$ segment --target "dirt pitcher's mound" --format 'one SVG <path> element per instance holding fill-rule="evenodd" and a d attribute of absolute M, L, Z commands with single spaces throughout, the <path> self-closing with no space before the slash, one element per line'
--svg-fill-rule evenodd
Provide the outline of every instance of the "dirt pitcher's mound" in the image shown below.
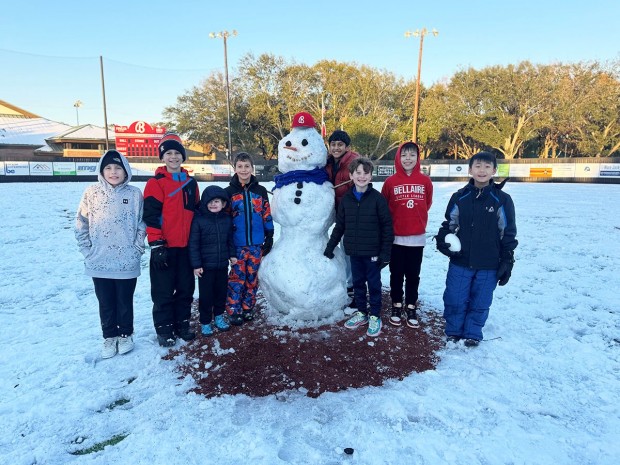
<path fill-rule="evenodd" d="M 241 393 L 251 396 L 263 396 L 293 389 L 302 391 L 312 398 L 324 393 L 366 386 L 378 386 L 388 379 L 402 379 L 413 372 L 420 372 L 434 368 L 438 360 L 437 351 L 442 345 L 442 321 L 432 310 L 423 306 L 418 314 L 421 328 L 413 329 L 406 326 L 395 327 L 389 324 L 389 294 L 383 296 L 382 333 L 374 339 L 366 335 L 367 326 L 351 330 L 344 328 L 345 314 L 339 324 L 293 330 L 266 324 L 258 303 L 256 319 L 239 327 L 231 327 L 230 331 L 216 334 L 210 338 L 202 336 L 196 321 L 197 339 L 170 353 L 169 359 L 184 353 L 179 369 L 184 375 L 189 374 L 195 379 L 197 386 L 194 391 L 207 397 Z"/>

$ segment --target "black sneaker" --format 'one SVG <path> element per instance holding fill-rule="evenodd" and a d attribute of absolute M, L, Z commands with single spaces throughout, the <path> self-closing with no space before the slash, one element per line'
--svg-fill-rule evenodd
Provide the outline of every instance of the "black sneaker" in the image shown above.
<path fill-rule="evenodd" d="M 241 314 L 237 313 L 232 313 L 234 314 L 230 315 L 228 319 L 230 324 L 234 325 L 235 326 L 240 326 L 243 324 L 244 320 Z"/>
<path fill-rule="evenodd" d="M 171 334 L 169 335 L 162 335 L 158 334 L 157 336 L 158 342 L 161 347 L 171 347 L 175 345 L 176 341 L 176 340 L 175 336 Z"/>
<path fill-rule="evenodd" d="M 395 326 L 401 326 L 402 322 L 401 323 L 402 311 L 403 310 L 402 306 L 397 306 L 399 307 L 392 305 L 391 315 L 389 319 L 389 323 Z"/>
<path fill-rule="evenodd" d="M 408 327 L 414 328 L 416 329 L 420 327 L 419 320 L 418 322 L 416 308 L 409 305 L 408 305 L 406 309 L 407 317 L 406 322 Z"/>
<path fill-rule="evenodd" d="M 252 321 L 254 318 L 254 311 L 252 310 L 248 311 L 243 311 L 242 317 L 244 321 L 249 322 L 247 321 Z"/>
<path fill-rule="evenodd" d="M 456 336 L 447 336 L 446 342 L 449 343 L 458 343 L 461 339 L 460 337 Z"/>
<path fill-rule="evenodd" d="M 479 340 L 471 339 L 467 339 L 464 341 L 464 345 L 467 347 L 476 347 L 478 346 L 480 342 Z"/>
<path fill-rule="evenodd" d="M 184 340 L 185 341 L 190 341 L 196 338 L 196 334 L 188 328 L 185 329 L 181 330 L 178 333 L 178 337 Z"/>

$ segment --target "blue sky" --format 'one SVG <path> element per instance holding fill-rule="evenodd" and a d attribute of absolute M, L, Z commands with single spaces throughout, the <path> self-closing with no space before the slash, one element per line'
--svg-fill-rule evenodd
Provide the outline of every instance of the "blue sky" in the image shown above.
<path fill-rule="evenodd" d="M 439 30 L 439 37 L 427 36 L 424 42 L 422 82 L 427 85 L 450 76 L 460 69 L 512 63 L 527 60 L 537 63 L 620 60 L 620 2 L 615 0 L 565 1 L 525 0 L 521 1 L 445 0 L 440 2 L 392 1 L 373 2 L 371 7 L 360 1 L 232 1 L 152 0 L 148 2 L 110 0 L 105 3 L 67 0 L 3 2 L 0 15 L 0 98 L 49 119 L 75 124 L 77 117 L 74 102 L 80 100 L 84 103 L 79 109 L 80 123 L 103 124 L 99 55 L 103 55 L 109 123 L 128 124 L 136 120 L 159 121 L 164 107 L 174 104 L 179 96 L 213 71 L 224 70 L 223 41 L 210 39 L 207 33 L 236 29 L 240 35 L 228 40 L 228 60 L 231 74 L 242 55 L 269 53 L 302 63 L 312 64 L 323 58 L 363 64 L 390 71 L 409 80 L 416 77 L 419 38 L 404 38 L 404 31 L 425 28 Z"/>

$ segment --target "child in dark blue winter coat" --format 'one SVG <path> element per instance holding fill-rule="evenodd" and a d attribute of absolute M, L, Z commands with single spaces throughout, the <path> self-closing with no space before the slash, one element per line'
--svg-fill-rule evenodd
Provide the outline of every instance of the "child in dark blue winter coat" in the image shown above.
<path fill-rule="evenodd" d="M 446 287 L 443 298 L 444 304 L 445 333 L 449 342 L 457 342 L 464 338 L 466 347 L 476 347 L 483 338 L 482 330 L 488 317 L 494 291 L 497 285 L 503 286 L 509 281 L 514 261 L 514 249 L 518 246 L 514 204 L 510 196 L 501 190 L 506 182 L 498 184 L 492 181 L 497 169 L 497 160 L 491 152 L 478 152 L 469 161 L 469 173 L 472 177 L 467 185 L 452 195 L 447 208 L 444 221 L 436 237 L 438 250 L 451 259 L 446 280 Z M 461 244 L 461 251 L 450 251 L 450 245 L 446 241 L 446 236 L 451 233 L 456 234 Z"/>
<path fill-rule="evenodd" d="M 224 316 L 228 279 L 228 263 L 235 264 L 237 260 L 233 239 L 232 218 L 224 209 L 230 201 L 229 196 L 223 188 L 216 186 L 208 186 L 203 192 L 201 200 L 199 214 L 194 216 L 191 227 L 189 241 L 189 253 L 190 263 L 194 271 L 194 275 L 198 277 L 199 295 L 199 310 L 202 335 L 211 336 L 214 331 L 211 323 L 214 315 L 216 328 L 221 331 L 228 331 L 230 327 Z"/>

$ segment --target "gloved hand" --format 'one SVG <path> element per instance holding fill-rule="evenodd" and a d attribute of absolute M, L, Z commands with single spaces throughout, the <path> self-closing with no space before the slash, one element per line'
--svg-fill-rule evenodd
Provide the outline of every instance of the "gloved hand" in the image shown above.
<path fill-rule="evenodd" d="M 330 259 L 333 259 L 335 255 L 334 255 L 333 251 L 330 251 L 326 248 L 323 254 L 326 257 Z"/>
<path fill-rule="evenodd" d="M 514 264 L 514 251 L 503 253 L 499 265 L 497 272 L 498 285 L 503 286 L 508 283 L 511 276 L 511 272 Z"/>
<path fill-rule="evenodd" d="M 376 262 L 376 263 L 380 270 L 381 270 L 387 266 L 389 265 L 390 261 L 389 259 L 378 257 L 378 259 Z"/>
<path fill-rule="evenodd" d="M 457 256 L 461 254 L 461 252 L 453 252 L 449 250 L 450 244 L 445 242 L 445 237 L 450 231 L 442 227 L 434 238 L 436 242 L 436 247 L 438 251 L 449 258 Z"/>
<path fill-rule="evenodd" d="M 168 252 L 166 246 L 158 246 L 155 248 L 151 249 L 151 260 L 153 268 L 157 270 L 164 270 L 168 268 L 167 260 L 168 258 Z"/>
<path fill-rule="evenodd" d="M 263 257 L 267 255 L 271 250 L 273 245 L 273 237 L 271 236 L 266 236 L 264 240 L 264 242 L 262 246 L 262 255 Z"/>

